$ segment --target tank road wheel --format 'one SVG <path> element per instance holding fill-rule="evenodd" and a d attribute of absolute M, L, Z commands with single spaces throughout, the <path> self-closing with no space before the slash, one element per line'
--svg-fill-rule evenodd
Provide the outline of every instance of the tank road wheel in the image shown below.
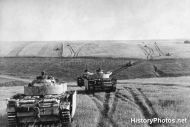
<path fill-rule="evenodd" d="M 62 127 L 69 127 L 71 124 L 71 118 L 70 111 L 62 111 L 61 114 L 61 119 Z"/>
<path fill-rule="evenodd" d="M 17 123 L 16 112 L 7 112 L 8 120 L 8 127 L 17 127 Z"/>

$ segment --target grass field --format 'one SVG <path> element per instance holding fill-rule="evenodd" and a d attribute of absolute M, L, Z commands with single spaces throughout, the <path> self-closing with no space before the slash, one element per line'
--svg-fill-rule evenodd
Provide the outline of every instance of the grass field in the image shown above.
<path fill-rule="evenodd" d="M 3 78 L 0 78 L 0 83 L 3 83 L 1 84 L 8 82 L 15 81 L 15 80 Z"/>
<path fill-rule="evenodd" d="M 141 63 L 128 69 L 126 69 L 115 75 L 116 78 L 121 79 L 144 78 L 157 77 L 155 76 L 163 77 L 180 76 L 189 75 L 190 73 L 190 59 L 168 59 L 156 60 L 148 61 L 139 59 L 117 58 L 99 58 L 95 57 L 85 58 L 23 58 L 17 57 L 19 58 L 0 58 L 0 73 L 19 77 L 32 79 L 36 77 L 40 72 L 44 70 L 48 73 L 53 75 L 59 79 L 61 80 L 70 81 L 75 81 L 77 77 L 83 73 L 84 69 L 88 68 L 89 71 L 94 72 L 100 67 L 105 71 L 112 71 L 120 67 L 125 64 L 129 61 L 141 61 Z M 157 66 L 158 70 L 159 71 L 155 73 L 154 67 L 152 66 Z"/>
<path fill-rule="evenodd" d="M 163 58 L 164 54 L 170 53 L 172 55 L 167 58 L 190 58 L 190 45 L 184 43 L 184 40 L 97 40 L 95 41 L 34 41 L 26 42 L 28 41 L 18 42 L 0 42 L 2 44 L 0 48 L 0 56 L 11 57 L 45 57 L 70 57 L 75 55 L 77 51 L 78 52 L 78 56 L 83 57 L 94 57 L 92 56 L 101 57 L 108 57 L 106 56 L 117 58 L 117 57 L 134 58 L 141 58 L 146 59 L 146 55 L 144 54 L 144 50 L 142 50 L 142 47 L 146 45 L 147 46 L 153 50 L 152 56 L 159 59 Z M 158 56 L 160 54 L 154 44 L 156 41 L 159 48 L 162 53 L 162 57 Z M 68 45 L 70 45 L 75 53 L 73 53 L 70 49 Z"/>
<path fill-rule="evenodd" d="M 14 58 L 0 58 L 0 73 L 3 75 L 9 75 L 14 77 L 27 78 L 31 79 L 38 75 L 40 71 L 45 70 L 61 80 L 71 81 L 68 87 L 69 90 L 78 90 L 77 101 L 77 108 L 73 123 L 72 124 L 73 127 L 188 127 L 190 124 L 189 120 L 190 116 L 189 112 L 190 112 L 189 104 L 190 97 L 188 94 L 190 91 L 189 77 L 190 71 L 189 59 L 167 59 L 147 61 L 141 60 L 140 64 L 123 71 L 115 76 L 121 80 L 119 80 L 116 92 L 107 93 L 103 92 L 95 93 L 95 95 L 90 95 L 84 94 L 84 88 L 77 87 L 74 81 L 78 75 L 80 75 L 88 64 L 89 71 L 95 71 L 98 67 L 102 67 L 106 71 L 113 70 L 126 63 L 130 60 L 137 61 L 140 59 L 133 59 L 119 58 L 115 59 L 111 58 L 89 58 Z M 23 93 L 23 87 L 26 83 L 14 80 L 1 78 L 0 86 L 0 126 L 4 127 L 7 123 L 6 112 L 6 103 L 5 99 L 17 93 Z M 161 123 L 157 122 L 153 123 L 134 123 L 130 121 L 135 118 L 136 119 L 149 119 L 158 118 L 162 120 L 169 119 L 182 120 L 174 123 Z M 158 71 L 155 71 L 153 66 L 157 66 Z"/>
<path fill-rule="evenodd" d="M 90 94 L 84 94 L 84 88 L 78 87 L 75 82 L 70 82 L 68 88 L 70 90 L 75 90 L 79 91 L 77 97 L 77 108 L 72 127 L 188 127 L 190 124 L 189 117 L 190 119 L 190 110 L 189 106 L 190 102 L 190 96 L 187 96 L 190 91 L 190 84 L 185 86 L 179 84 L 174 86 L 165 84 L 150 84 L 129 83 L 124 81 L 118 84 L 116 92 L 107 93 L 103 92 L 95 93 L 94 95 Z M 23 86 L 14 86 L 12 87 L 0 87 L 0 100 L 1 104 L 0 113 L 1 113 L 0 120 L 0 124 L 2 127 L 6 126 L 7 122 L 5 110 L 6 108 L 6 103 L 5 99 L 17 93 L 23 93 Z M 179 120 L 188 119 L 184 122 L 168 123 L 158 123 L 156 122 L 151 124 L 149 123 L 134 123 L 130 120 L 135 118 L 136 119 L 149 119 L 158 118 L 163 120 L 167 118 L 168 119 L 172 119 Z M 180 81 L 181 76 L 172 82 Z M 138 82 L 139 78 L 134 80 Z M 187 77 L 187 83 L 189 78 Z M 156 80 L 159 81 L 159 78 Z"/>

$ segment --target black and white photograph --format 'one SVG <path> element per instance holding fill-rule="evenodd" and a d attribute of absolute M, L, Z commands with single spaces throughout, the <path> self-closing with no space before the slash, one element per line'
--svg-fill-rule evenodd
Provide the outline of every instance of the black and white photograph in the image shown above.
<path fill-rule="evenodd" d="M 0 127 L 190 127 L 190 5 L 190 0 L 0 0 Z"/>

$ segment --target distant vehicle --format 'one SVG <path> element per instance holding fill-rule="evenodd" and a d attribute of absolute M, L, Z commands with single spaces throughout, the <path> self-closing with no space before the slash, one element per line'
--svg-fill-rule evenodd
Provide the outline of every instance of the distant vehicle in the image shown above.
<path fill-rule="evenodd" d="M 161 56 L 163 57 L 164 56 L 172 56 L 172 54 L 168 52 L 169 53 L 166 53 L 162 50 L 161 49 L 158 45 L 156 41 L 154 44 L 154 48 L 151 47 L 147 45 L 143 42 L 142 44 L 138 44 L 139 48 L 141 48 L 141 49 L 146 56 L 147 60 L 151 60 L 155 57 L 157 57 L 156 54 L 157 53 L 158 53 L 158 57 L 162 57 Z"/>
<path fill-rule="evenodd" d="M 155 48 L 159 54 L 159 56 L 171 56 L 171 53 L 165 53 L 161 50 L 156 42 L 154 43 L 155 47 Z"/>
<path fill-rule="evenodd" d="M 112 92 L 116 91 L 117 79 L 111 77 L 114 75 L 118 73 L 124 69 L 128 68 L 136 64 L 137 63 L 133 63 L 129 62 L 128 63 L 124 65 L 113 71 L 110 75 L 110 76 L 106 77 L 108 76 L 99 76 L 96 74 L 89 76 L 86 77 L 82 76 L 78 77 L 77 80 L 77 85 L 80 86 L 85 86 L 85 89 L 86 93 L 92 93 L 100 91 L 108 91 Z"/>
<path fill-rule="evenodd" d="M 116 90 L 117 79 L 111 78 L 106 79 L 100 78 L 93 78 L 91 79 L 84 79 L 85 91 L 87 93 L 92 93 L 100 91 L 104 91 L 115 92 Z"/>
<path fill-rule="evenodd" d="M 55 51 L 57 51 L 62 50 L 60 48 L 56 48 Z"/>
<path fill-rule="evenodd" d="M 185 40 L 184 43 L 186 44 L 190 44 L 190 40 Z"/>
<path fill-rule="evenodd" d="M 90 75 L 94 75 L 94 73 L 89 72 L 88 69 L 84 69 L 86 70 L 84 72 L 81 76 L 77 77 L 77 85 L 81 87 L 84 86 L 84 79 L 88 79 Z"/>
<path fill-rule="evenodd" d="M 67 91 L 67 83 L 59 83 L 55 82 L 55 80 L 49 78 L 43 78 L 43 76 L 40 76 L 27 86 L 24 86 L 24 94 L 19 94 L 15 95 L 9 99 L 8 100 L 7 108 L 8 122 L 8 127 L 12 127 L 39 126 L 66 126 L 70 125 L 76 109 L 76 91 Z"/>

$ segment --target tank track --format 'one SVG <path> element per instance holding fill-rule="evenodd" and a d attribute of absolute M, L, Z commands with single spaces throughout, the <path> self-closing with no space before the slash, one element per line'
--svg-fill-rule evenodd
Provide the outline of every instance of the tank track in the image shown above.
<path fill-rule="evenodd" d="M 32 123 L 24 124 L 20 124 L 18 125 L 16 116 L 16 112 L 7 112 L 8 118 L 8 127 L 31 127 L 35 126 L 42 127 L 70 127 L 71 123 L 71 118 L 70 111 L 62 111 L 60 114 L 61 120 L 60 122 L 62 123 L 47 123 L 49 122 L 45 123 L 35 123 L 37 124 Z"/>
<path fill-rule="evenodd" d="M 7 112 L 8 122 L 8 127 L 17 127 L 17 123 L 16 112 Z"/>
<path fill-rule="evenodd" d="M 32 123 L 28 124 L 27 125 L 25 124 L 19 125 L 19 127 L 62 127 L 62 125 L 57 123 L 39 123 L 35 124 Z"/>
<path fill-rule="evenodd" d="M 61 122 L 63 127 L 65 127 L 66 125 L 66 127 L 70 126 L 71 122 L 71 118 L 70 111 L 61 111 L 60 116 L 61 114 Z"/>
<path fill-rule="evenodd" d="M 71 118 L 70 111 L 61 111 L 60 114 L 60 119 L 61 117 L 60 121 L 61 119 L 60 123 L 50 123 L 52 122 L 48 123 L 49 122 L 45 123 L 35 123 L 37 124 L 32 123 L 24 124 L 19 124 L 18 126 L 16 112 L 7 112 L 8 122 L 8 127 L 33 127 L 34 125 L 40 127 L 45 127 L 43 126 L 47 127 L 45 126 L 50 127 L 70 127 L 71 125 L 71 120 L 72 120 Z"/>

